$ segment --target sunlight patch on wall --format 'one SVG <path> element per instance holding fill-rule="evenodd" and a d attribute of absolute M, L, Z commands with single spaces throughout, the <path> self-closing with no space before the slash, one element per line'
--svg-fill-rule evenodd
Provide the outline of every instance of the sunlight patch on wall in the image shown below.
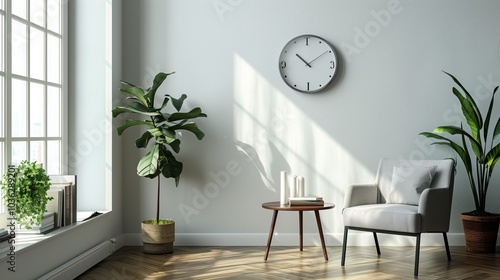
<path fill-rule="evenodd" d="M 335 203 L 340 209 L 343 203 L 344 189 L 347 184 L 367 180 L 373 180 L 374 175 L 348 151 L 334 139 L 334 132 L 327 132 L 308 116 L 307 112 L 315 108 L 301 108 L 288 99 L 285 94 L 277 89 L 264 77 L 239 55 L 235 53 L 234 58 L 234 135 L 236 147 L 250 158 L 260 174 L 264 187 L 276 193 L 276 200 L 279 200 L 279 171 L 284 170 L 304 177 L 306 181 L 306 194 L 324 196 L 327 201 Z"/>

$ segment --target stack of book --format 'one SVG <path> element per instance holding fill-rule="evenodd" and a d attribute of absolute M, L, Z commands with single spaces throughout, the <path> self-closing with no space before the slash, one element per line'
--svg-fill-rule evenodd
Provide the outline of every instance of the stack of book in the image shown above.
<path fill-rule="evenodd" d="M 9 239 L 9 235 L 7 230 L 3 228 L 1 228 L 0 231 L 0 242 L 2 242 Z"/>
<path fill-rule="evenodd" d="M 47 194 L 54 199 L 48 202 L 46 207 L 47 211 L 55 212 L 55 228 L 66 226 L 75 223 L 77 220 L 76 214 L 77 214 L 76 208 L 77 202 L 76 175 L 50 175 L 51 182 L 51 186 Z"/>
<path fill-rule="evenodd" d="M 0 251 L 1 251 L 6 248 L 9 248 L 11 245 L 8 241 L 10 238 L 11 237 L 7 229 L 1 228 L 0 231 Z"/>
<path fill-rule="evenodd" d="M 322 197 L 309 196 L 307 197 L 291 197 L 289 198 L 290 206 L 320 206 L 324 205 L 324 201 Z"/>
<path fill-rule="evenodd" d="M 45 212 L 43 216 L 43 218 L 40 224 L 38 225 L 33 225 L 31 229 L 27 229 L 22 227 L 17 228 L 15 232 L 17 233 L 15 234 L 41 234 L 46 232 L 54 228 L 55 225 L 54 212 Z"/>

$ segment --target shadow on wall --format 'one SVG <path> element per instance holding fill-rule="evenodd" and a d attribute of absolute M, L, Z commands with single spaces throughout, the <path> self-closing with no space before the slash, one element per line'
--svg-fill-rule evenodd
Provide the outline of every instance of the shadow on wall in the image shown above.
<path fill-rule="evenodd" d="M 258 154 L 254 147 L 250 145 L 237 140 L 235 145 L 237 150 L 244 154 L 253 165 L 260 175 L 262 181 L 266 188 L 270 191 L 277 193 L 279 193 L 280 171 L 285 170 L 290 170 L 290 166 L 284 157 L 281 153 L 272 142 L 268 142 L 268 150 L 273 160 L 271 163 L 270 172 L 267 172 L 265 167 Z"/>
<path fill-rule="evenodd" d="M 275 193 L 278 199 L 279 187 L 279 172 L 283 170 L 293 174 L 303 176 L 306 180 L 306 195 L 322 195 L 327 201 L 335 203 L 341 209 L 343 202 L 344 188 L 347 184 L 368 179 L 373 179 L 374 174 L 338 143 L 305 112 L 288 99 L 286 95 L 275 88 L 246 61 L 240 55 L 234 54 L 234 137 L 236 148 L 251 160 L 252 164 L 259 173 L 266 189 Z M 338 218 L 332 219 L 325 219 L 327 229 L 331 231 L 333 225 L 337 229 L 342 228 L 342 220 Z M 340 215 L 340 211 L 336 211 L 336 215 Z"/>

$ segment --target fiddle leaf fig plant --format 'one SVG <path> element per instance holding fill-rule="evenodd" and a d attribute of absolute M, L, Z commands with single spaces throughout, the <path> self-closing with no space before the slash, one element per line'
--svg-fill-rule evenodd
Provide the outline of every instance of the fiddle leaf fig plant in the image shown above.
<path fill-rule="evenodd" d="M 47 192 L 51 185 L 50 179 L 46 174 L 45 170 L 36 162 L 32 162 L 24 160 L 16 167 L 10 167 L 7 173 L 4 174 L 1 182 L 1 186 L 4 194 L 3 198 L 8 209 L 19 225 L 29 229 L 36 225 L 40 224 L 46 211 L 47 202 L 54 198 L 47 196 Z"/>
<path fill-rule="evenodd" d="M 160 203 L 160 175 L 166 178 L 174 178 L 176 186 L 178 186 L 180 178 L 184 165 L 175 158 L 174 153 L 179 153 L 181 141 L 178 137 L 180 131 L 187 131 L 193 133 L 201 141 L 205 135 L 193 120 L 200 117 L 208 117 L 199 107 L 186 111 L 181 111 L 183 104 L 187 97 L 184 93 L 180 98 L 175 98 L 168 94 L 164 95 L 162 100 L 155 101 L 157 91 L 166 78 L 175 72 L 167 73 L 160 72 L 155 76 L 152 86 L 146 89 L 139 87 L 127 82 L 123 81 L 124 87 L 119 90 L 128 95 L 125 106 L 117 106 L 112 111 L 114 119 L 122 114 L 128 114 L 136 116 L 136 118 L 124 120 L 123 124 L 117 128 L 118 135 L 122 135 L 125 130 L 134 126 L 140 126 L 144 128 L 144 132 L 135 142 L 136 147 L 147 150 L 146 154 L 140 159 L 136 169 L 139 176 L 150 178 L 157 178 L 157 187 L 158 191 L 156 213 L 156 223 L 160 223 L 159 215 Z M 167 108 L 171 106 L 171 112 L 166 112 Z"/>
<path fill-rule="evenodd" d="M 454 86 L 451 91 L 457 98 L 461 104 L 462 112 L 467 124 L 468 130 L 461 123 L 460 127 L 453 125 L 445 125 L 436 127 L 432 132 L 423 132 L 419 134 L 429 138 L 437 139 L 433 144 L 451 147 L 458 155 L 461 159 L 463 163 L 468 176 L 470 186 L 476 209 L 468 214 L 481 216 L 488 215 L 486 208 L 487 195 L 491 177 L 494 169 L 500 158 L 500 144 L 495 140 L 500 133 L 500 118 L 494 119 L 495 115 L 493 113 L 495 95 L 498 89 L 498 86 L 494 88 L 485 118 L 483 116 L 474 99 L 460 82 L 451 74 L 444 72 L 458 85 L 458 89 Z M 442 134 L 456 135 L 460 136 L 460 141 L 456 142 L 449 138 L 442 136 Z M 491 128 L 490 124 L 495 124 Z"/>

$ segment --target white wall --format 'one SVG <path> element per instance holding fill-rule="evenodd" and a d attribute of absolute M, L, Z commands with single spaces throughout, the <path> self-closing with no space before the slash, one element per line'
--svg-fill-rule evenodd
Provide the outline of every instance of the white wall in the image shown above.
<path fill-rule="evenodd" d="M 441 70 L 452 72 L 475 94 L 480 94 L 481 106 L 486 106 L 485 94 L 500 83 L 499 1 L 450 1 L 373 0 L 357 1 L 244 0 L 182 1 L 125 0 L 123 8 L 123 80 L 149 87 L 155 72 L 176 71 L 167 81 L 163 91 L 175 95 L 188 94 L 188 106 L 201 106 L 209 116 L 198 123 L 207 135 L 201 143 L 189 134 L 183 140 L 180 156 L 186 167 L 177 190 L 172 180 L 163 180 L 161 216 L 176 219 L 177 245 L 265 245 L 272 212 L 261 208 L 261 203 L 279 199 L 279 171 L 285 170 L 305 177 L 308 192 L 323 196 L 338 207 L 321 213 L 328 245 L 340 245 L 343 229 L 341 210 L 346 185 L 353 182 L 372 182 L 380 157 L 415 159 L 422 157 L 436 159 L 451 156 L 448 151 L 431 147 L 417 133 L 432 130 L 435 126 L 456 121 L 458 103 L 450 92 L 452 82 Z M 338 49 L 343 69 L 335 83 L 322 93 L 306 94 L 293 91 L 281 80 L 278 70 L 278 56 L 285 43 L 293 37 L 306 33 L 318 35 L 330 41 Z M 124 232 L 130 235 L 130 244 L 137 244 L 141 220 L 154 217 L 155 181 L 135 176 L 135 167 L 140 155 L 132 142 L 141 134 L 129 131 L 125 136 L 123 146 L 124 202 Z M 460 212 L 472 210 L 473 204 L 461 163 L 458 169 L 450 235 L 451 244 L 463 244 Z M 296 244 L 297 215 L 282 213 L 278 219 L 276 244 Z M 305 226 L 309 244 L 318 244 L 317 229 L 312 215 L 305 215 Z M 490 196 L 498 197 L 499 176 L 495 175 Z M 432 237 L 422 244 L 442 243 L 440 236 Z M 500 206 L 490 202 L 488 211 L 499 212 Z M 398 239 L 388 239 L 388 244 L 396 244 Z"/>
<path fill-rule="evenodd" d="M 110 139 L 113 133 L 112 129 L 111 102 L 111 90 L 110 86 L 112 62 L 111 54 L 112 50 L 109 24 L 111 20 L 109 12 L 111 1 L 94 1 L 92 5 L 82 1 L 74 1 L 74 16 L 69 18 L 70 29 L 69 34 L 69 59 L 68 63 L 70 68 L 68 87 L 70 95 L 68 107 L 69 114 L 68 153 L 68 174 L 77 174 L 78 186 L 78 199 L 77 204 L 80 211 L 110 210 L 111 197 L 106 193 L 106 185 L 110 185 L 111 163 L 111 143 Z M 87 16 L 92 14 L 92 20 Z"/>

